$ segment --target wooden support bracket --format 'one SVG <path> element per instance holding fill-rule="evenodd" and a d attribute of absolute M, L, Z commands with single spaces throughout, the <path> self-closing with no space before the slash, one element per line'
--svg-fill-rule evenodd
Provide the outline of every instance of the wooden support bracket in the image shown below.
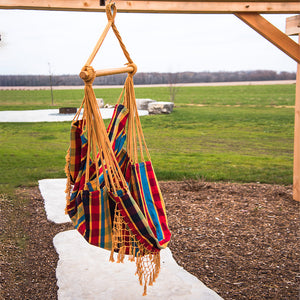
<path fill-rule="evenodd" d="M 300 45 L 293 40 L 264 18 L 258 13 L 235 13 L 235 15 L 256 31 L 292 58 L 298 63 L 300 63 Z"/>

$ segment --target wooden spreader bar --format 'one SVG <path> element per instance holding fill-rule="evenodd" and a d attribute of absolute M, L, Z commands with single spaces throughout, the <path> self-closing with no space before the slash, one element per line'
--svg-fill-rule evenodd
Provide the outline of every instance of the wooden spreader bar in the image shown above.
<path fill-rule="evenodd" d="M 126 73 L 130 73 L 134 72 L 134 68 L 130 66 L 126 67 L 118 68 L 105 69 L 101 70 L 96 70 L 96 77 L 100 77 L 103 76 L 119 74 Z M 83 80 L 88 78 L 88 76 L 89 76 L 87 71 L 81 71 L 79 75 Z"/>

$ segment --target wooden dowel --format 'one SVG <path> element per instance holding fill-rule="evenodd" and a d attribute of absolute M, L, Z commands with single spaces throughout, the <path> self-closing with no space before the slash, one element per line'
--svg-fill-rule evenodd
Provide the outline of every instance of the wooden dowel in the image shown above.
<path fill-rule="evenodd" d="M 129 73 L 134 71 L 134 68 L 130 66 L 128 67 L 116 68 L 110 69 L 98 70 L 94 71 L 96 72 L 96 77 L 111 75 L 126 73 Z M 80 77 L 83 79 L 87 79 L 88 75 L 88 73 L 87 71 L 83 71 L 80 73 Z"/>
<path fill-rule="evenodd" d="M 129 66 L 129 67 L 116 68 L 110 69 L 100 70 L 96 70 L 96 77 L 111 75 L 118 74 L 134 72 L 134 68 Z"/>

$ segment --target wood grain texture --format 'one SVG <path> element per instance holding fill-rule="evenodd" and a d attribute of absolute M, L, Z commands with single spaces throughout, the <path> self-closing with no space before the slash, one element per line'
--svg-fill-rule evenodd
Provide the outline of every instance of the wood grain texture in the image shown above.
<path fill-rule="evenodd" d="M 293 179 L 293 196 L 294 200 L 300 201 L 300 65 L 298 62 L 297 71 L 296 83 L 295 116 L 294 138 L 294 158 Z M 299 36 L 299 47 L 300 45 L 300 34 Z"/>
<path fill-rule="evenodd" d="M 299 13 L 300 9 L 300 1 L 280 1 L 276 0 L 254 1 L 227 1 L 223 0 L 219 1 L 161 1 L 149 1 L 135 0 L 133 1 L 117 0 L 115 2 L 119 12 L 127 12 L 162 13 L 222 13 L 245 12 L 274 13 Z M 105 11 L 105 6 L 100 6 L 99 0 L 52 0 L 0 0 L 0 9 L 19 9 L 52 10 L 79 11 Z"/>

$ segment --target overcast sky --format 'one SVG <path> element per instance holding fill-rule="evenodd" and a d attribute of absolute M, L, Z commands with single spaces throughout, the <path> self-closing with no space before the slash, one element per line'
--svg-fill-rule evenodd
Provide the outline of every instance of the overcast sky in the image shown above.
<path fill-rule="evenodd" d="M 137 65 L 140 72 L 214 71 L 263 70 L 288 71 L 295 72 L 297 63 L 233 15 L 199 14 L 195 15 L 165 14 L 138 14 L 118 13 L 116 19 L 116 25 L 133 60 Z M 0 75 L 9 74 L 49 74 L 49 65 L 53 74 L 78 74 L 85 63 L 107 22 L 105 13 L 76 12 L 29 11 L 21 10 L 0 10 Z M 111 30 L 93 64 L 94 68 L 98 69 L 123 66 L 126 61 Z M 290 15 L 264 15 L 267 19 L 281 30 L 285 31 L 285 19 Z"/>

